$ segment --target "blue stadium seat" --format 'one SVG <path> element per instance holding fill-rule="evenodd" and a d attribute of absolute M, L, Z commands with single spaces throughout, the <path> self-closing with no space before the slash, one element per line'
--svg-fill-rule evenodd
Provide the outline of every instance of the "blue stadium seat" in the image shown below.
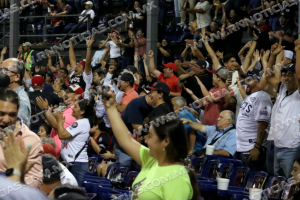
<path fill-rule="evenodd" d="M 283 191 L 281 198 L 282 199 L 290 199 L 294 194 L 300 190 L 300 186 L 297 184 L 286 184 Z"/>
<path fill-rule="evenodd" d="M 277 186 L 275 185 L 279 184 L 281 188 L 281 186 L 281 183 L 287 180 L 286 179 L 286 178 L 282 176 L 271 176 L 273 177 L 269 177 L 267 182 L 265 186 L 266 191 L 267 193 L 265 194 L 269 196 L 267 197 L 273 198 L 277 198 L 279 199 L 281 195 L 282 191 L 281 189 L 279 192 L 273 192 L 276 191 L 280 188 Z M 272 190 L 270 189 L 271 187 L 272 189 Z"/>
<path fill-rule="evenodd" d="M 207 158 L 205 157 L 197 157 L 192 160 L 192 164 L 195 170 L 196 175 L 197 174 L 201 174 L 203 169 L 203 167 L 205 163 Z"/>
<path fill-rule="evenodd" d="M 213 178 L 217 176 L 216 172 L 218 169 L 218 165 L 219 167 L 220 160 L 210 160 L 208 161 L 204 164 L 202 173 L 201 174 L 197 174 L 197 178 L 200 179 L 205 180 L 209 178 Z"/>
<path fill-rule="evenodd" d="M 96 163 L 97 163 L 98 159 L 97 157 L 89 157 L 88 159 L 89 167 L 88 172 L 94 172 L 94 168 Z"/>
<path fill-rule="evenodd" d="M 88 193 L 86 194 L 89 199 L 91 200 L 95 200 L 97 195 L 97 193 Z"/>
<path fill-rule="evenodd" d="M 125 184 L 126 188 L 129 188 L 127 189 L 132 190 L 132 184 L 137 176 L 138 176 L 139 172 L 135 171 L 131 171 L 129 172 L 128 172 L 124 179 Z"/>

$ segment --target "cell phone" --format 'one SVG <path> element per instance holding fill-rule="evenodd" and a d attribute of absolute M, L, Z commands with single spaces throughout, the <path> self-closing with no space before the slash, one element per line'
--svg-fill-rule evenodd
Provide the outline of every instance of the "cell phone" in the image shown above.
<path fill-rule="evenodd" d="M 229 78 L 232 79 L 233 73 L 231 70 L 229 73 Z"/>

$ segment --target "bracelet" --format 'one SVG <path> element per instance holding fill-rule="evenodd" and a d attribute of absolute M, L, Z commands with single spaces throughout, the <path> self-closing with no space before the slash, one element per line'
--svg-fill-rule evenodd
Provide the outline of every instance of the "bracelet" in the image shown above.
<path fill-rule="evenodd" d="M 91 48 L 87 48 L 87 50 L 91 50 Z"/>
<path fill-rule="evenodd" d="M 255 144 L 259 145 L 261 148 L 261 145 L 259 143 L 255 142 Z"/>
<path fill-rule="evenodd" d="M 253 147 L 256 148 L 260 151 L 260 148 L 259 148 L 255 146 Z"/>
<path fill-rule="evenodd" d="M 59 59 L 62 59 L 60 56 Z"/>

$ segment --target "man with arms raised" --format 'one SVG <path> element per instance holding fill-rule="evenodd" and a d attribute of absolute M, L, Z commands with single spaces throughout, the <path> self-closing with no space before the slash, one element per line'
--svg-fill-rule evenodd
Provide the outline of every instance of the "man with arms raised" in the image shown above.
<path fill-rule="evenodd" d="M 169 86 L 170 90 L 170 95 L 171 97 L 180 96 L 181 94 L 181 90 L 177 85 L 178 79 L 179 78 L 174 75 L 174 72 L 178 71 L 177 70 L 177 66 L 173 63 L 171 62 L 167 64 L 163 64 L 165 68 L 163 69 L 164 73 L 162 73 L 155 68 L 154 55 L 153 51 L 151 49 L 148 53 L 148 55 L 150 59 L 150 73 L 154 74 L 156 78 L 160 81 L 165 83 Z"/>

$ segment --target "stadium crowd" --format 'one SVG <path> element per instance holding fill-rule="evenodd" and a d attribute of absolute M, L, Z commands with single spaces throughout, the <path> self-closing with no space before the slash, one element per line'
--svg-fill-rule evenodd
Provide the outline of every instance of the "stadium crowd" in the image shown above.
<path fill-rule="evenodd" d="M 214 146 L 213 155 L 222 157 L 238 159 L 252 171 L 265 171 L 270 176 L 280 176 L 299 180 L 300 168 L 300 59 L 300 40 L 298 36 L 298 8 L 292 0 L 249 0 L 216 0 L 212 1 L 175 0 L 159 2 L 159 23 L 164 20 L 169 7 L 174 7 L 176 17 L 181 19 L 180 23 L 172 26 L 190 31 L 178 45 L 184 45 L 182 53 L 177 55 L 165 32 L 158 28 L 157 56 L 152 50 L 146 53 L 146 15 L 139 14 L 136 9 L 142 5 L 137 1 L 124 1 L 121 14 L 135 9 L 133 20 L 126 23 L 126 33 L 122 35 L 117 29 L 107 33 L 107 39 L 99 41 L 99 49 L 92 55 L 92 48 L 95 38 L 91 37 L 86 41 L 86 59 L 76 61 L 76 51 L 73 46 L 74 37 L 70 39 L 69 62 L 65 63 L 58 52 L 50 52 L 46 67 L 35 61 L 37 52 L 28 41 L 20 46 L 17 58 L 4 59 L 8 48 L 2 48 L 0 60 L 0 145 L 0 169 L 6 176 L 0 176 L 0 188 L 6 188 L 20 182 L 29 186 L 8 193 L 0 198 L 7 199 L 26 199 L 35 194 L 37 199 L 57 198 L 88 199 L 82 189 L 84 178 L 90 167 L 89 157 L 97 155 L 103 160 L 93 168 L 98 177 L 107 177 L 111 165 L 115 163 L 139 173 L 132 184 L 132 199 L 199 199 L 201 195 L 194 171 L 183 167 L 185 174 L 167 183 L 149 190 L 147 185 L 158 179 L 181 170 L 187 157 L 193 155 L 197 157 L 205 156 L 207 145 Z M 103 10 L 103 1 L 91 1 L 75 0 L 75 9 L 64 0 L 37 0 L 33 9 L 21 4 L 24 16 L 34 9 L 36 17 L 44 14 L 40 12 L 44 5 L 49 7 L 50 15 L 83 14 L 77 21 L 70 17 L 53 17 L 51 25 L 44 26 L 43 22 L 37 18 L 34 24 L 37 36 L 52 29 L 52 33 L 68 33 L 76 23 L 81 23 L 76 31 L 83 32 Z M 281 11 L 268 16 L 264 15 L 252 23 L 252 16 L 279 3 Z M 55 37 L 36 37 L 36 44 L 54 43 L 60 40 Z M 247 32 L 250 41 L 242 45 L 243 32 Z M 296 190 L 290 194 L 290 198 L 299 199 L 300 193 Z M 54 54 L 59 54 L 59 64 L 53 64 Z M 242 21 L 248 21 L 247 26 L 241 27 Z M 8 1 L 1 1 L 1 6 L 8 5 Z M 90 13 L 89 19 L 83 17 Z"/>

